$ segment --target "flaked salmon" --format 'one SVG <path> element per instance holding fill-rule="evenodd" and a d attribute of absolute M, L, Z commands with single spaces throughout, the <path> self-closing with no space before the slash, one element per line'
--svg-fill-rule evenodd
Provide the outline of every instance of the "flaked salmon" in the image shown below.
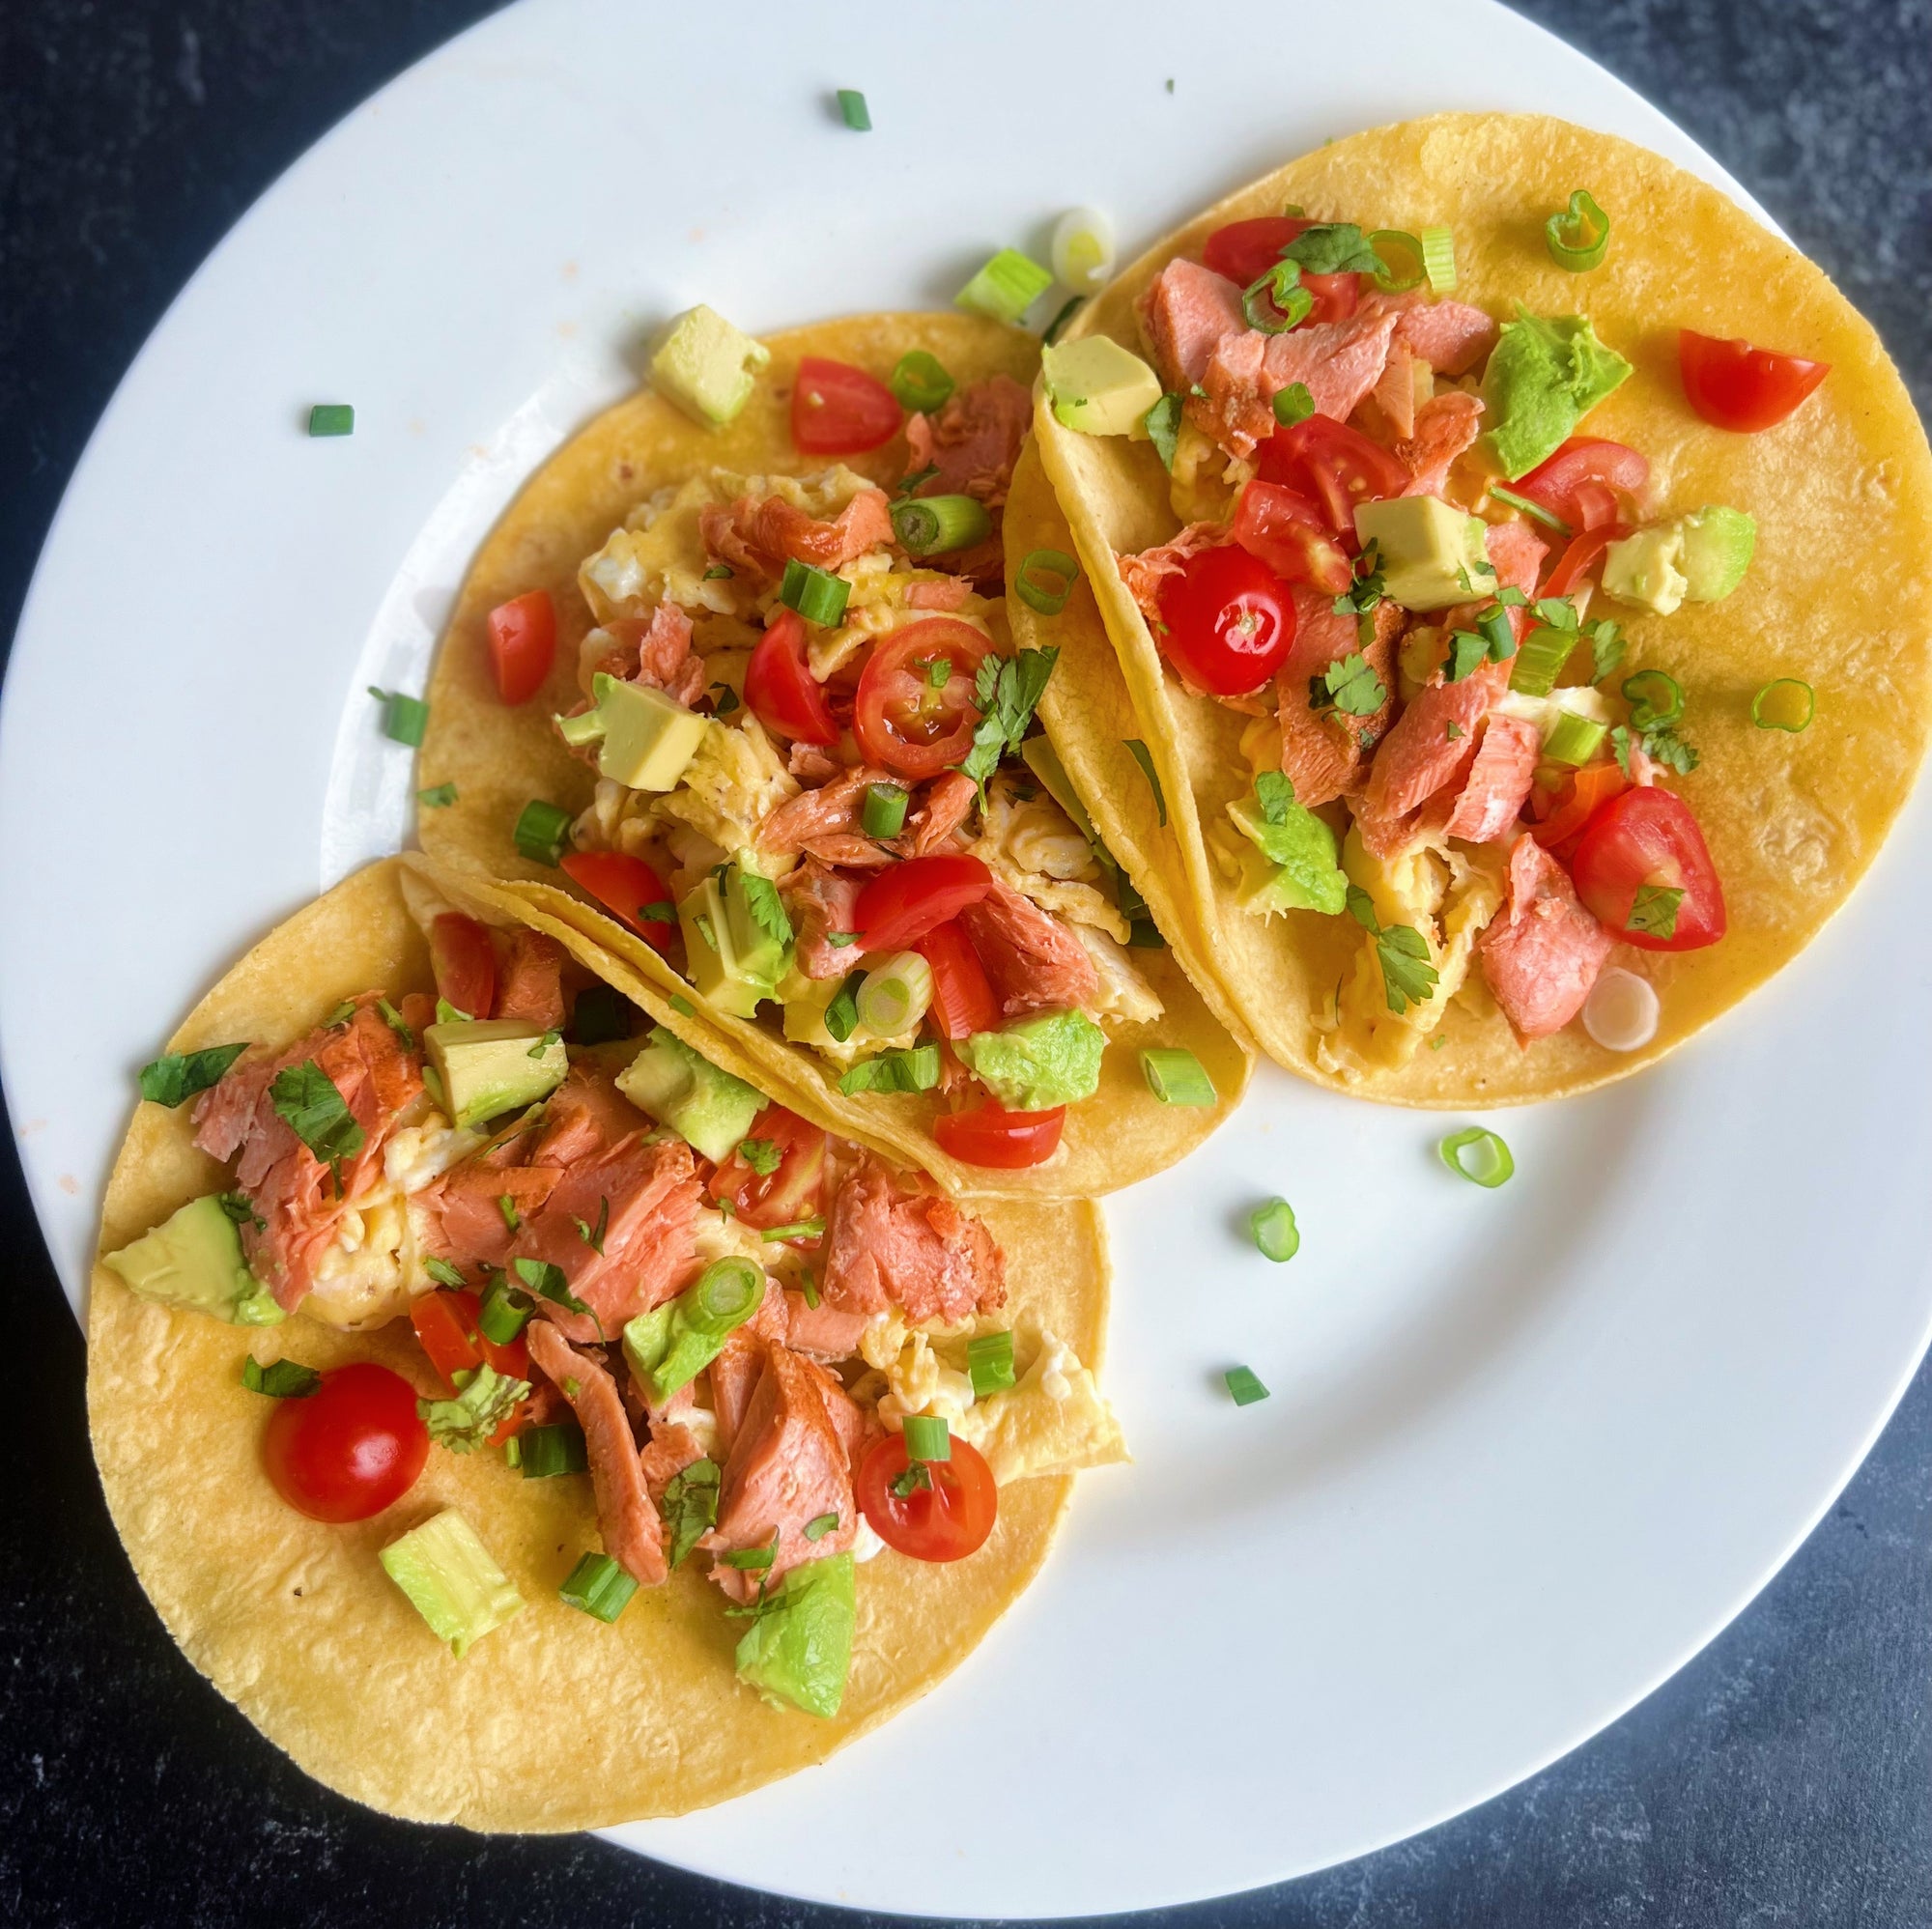
<path fill-rule="evenodd" d="M 955 391 L 934 415 L 915 411 L 906 418 L 905 431 L 912 473 L 933 467 L 938 471 L 920 484 L 917 495 L 967 494 L 992 508 L 1003 504 L 1033 412 L 1029 391 L 1002 373 Z"/>
<path fill-rule="evenodd" d="M 957 914 L 1007 1016 L 1039 1010 L 1071 1008 L 1091 1002 L 1098 992 L 1098 976 L 1091 954 L 1064 922 L 1036 905 L 1031 899 L 995 877 L 985 897 Z"/>
<path fill-rule="evenodd" d="M 888 498 L 881 490 L 867 488 L 859 491 L 834 520 L 815 519 L 781 496 L 740 497 L 727 508 L 716 504 L 703 510 L 700 519 L 700 534 L 708 552 L 728 565 L 755 577 L 777 578 L 788 559 L 830 570 L 894 538 Z"/>
<path fill-rule="evenodd" d="M 497 994 L 493 1016 L 516 1020 L 552 1030 L 560 1030 L 566 1020 L 561 977 L 566 954 L 560 943 L 547 934 L 519 926 L 508 934 L 498 958 Z"/>
<path fill-rule="evenodd" d="M 806 976 L 816 980 L 844 976 L 856 967 L 857 954 L 849 939 L 855 928 L 854 920 L 862 880 L 832 868 L 815 858 L 809 858 L 780 885 L 781 895 L 795 934 L 797 966 Z M 843 947 L 831 943 L 833 934 L 846 934 L 848 941 Z"/>
<path fill-rule="evenodd" d="M 919 1180 L 898 1178 L 875 1156 L 867 1152 L 838 1193 L 828 1230 L 822 1301 L 834 1308 L 872 1314 L 896 1304 L 913 1322 L 935 1319 L 957 1320 L 974 1312 L 993 1310 L 1005 1301 L 1004 1260 L 984 1227 Z"/>
<path fill-rule="evenodd" d="M 1536 726 L 1525 720 L 1493 714 L 1483 723 L 1474 758 L 1445 826 L 1445 835 L 1471 842 L 1492 842 L 1504 837 L 1515 824 L 1531 788 L 1541 751 L 1541 736 Z"/>
<path fill-rule="evenodd" d="M 1485 981 L 1521 1043 L 1558 1032 L 1579 1011 L 1615 942 L 1611 934 L 1579 901 L 1565 869 L 1526 834 L 1511 849 L 1504 904 L 1478 943 Z"/>

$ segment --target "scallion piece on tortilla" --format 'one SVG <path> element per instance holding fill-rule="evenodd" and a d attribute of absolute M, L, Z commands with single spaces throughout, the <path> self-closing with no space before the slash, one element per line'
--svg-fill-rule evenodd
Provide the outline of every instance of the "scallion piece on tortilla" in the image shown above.
<path fill-rule="evenodd" d="M 1292 383 L 1275 392 L 1272 402 L 1273 414 L 1278 424 L 1285 427 L 1292 427 L 1316 413 L 1312 395 L 1305 383 Z"/>
<path fill-rule="evenodd" d="M 1032 552 L 1026 555 L 1014 577 L 1014 587 L 1021 600 L 1039 614 L 1050 616 L 1058 615 L 1063 610 L 1081 572 L 1077 560 L 1065 553 L 1045 549 Z"/>
<path fill-rule="evenodd" d="M 1438 225 L 1422 228 L 1419 235 L 1424 270 L 1433 293 L 1438 296 L 1452 292 L 1458 284 L 1453 234 L 1450 228 Z"/>
<path fill-rule="evenodd" d="M 764 1230 L 761 1235 L 765 1242 L 782 1242 L 796 1239 L 805 1240 L 822 1239 L 826 1229 L 826 1221 L 821 1215 Z"/>
<path fill-rule="evenodd" d="M 1811 685 L 1796 679 L 1777 679 L 1762 687 L 1752 698 L 1750 713 L 1753 723 L 1760 728 L 1776 729 L 1797 735 L 1808 726 L 1815 713 L 1815 696 Z"/>
<path fill-rule="evenodd" d="M 1386 293 L 1406 293 L 1421 285 L 1428 274 L 1421 241 L 1417 237 L 1405 231 L 1378 230 L 1367 235 L 1368 243 L 1385 264 L 1384 269 L 1371 272 L 1371 280 L 1379 291 Z M 1407 262 L 1391 259 L 1392 250 L 1408 256 Z"/>
<path fill-rule="evenodd" d="M 1498 483 L 1491 483 L 1488 493 L 1495 499 L 1515 508 L 1526 516 L 1567 538 L 1573 535 L 1574 531 L 1569 524 L 1540 503 Z"/>
<path fill-rule="evenodd" d="M 1256 1209 L 1250 1216 L 1250 1226 L 1257 1247 L 1265 1258 L 1276 1262 L 1285 1262 L 1298 1252 L 1299 1235 L 1293 1209 L 1284 1199 L 1274 1198 Z"/>
<path fill-rule="evenodd" d="M 391 740 L 412 747 L 419 747 L 425 734 L 429 712 L 424 700 L 400 692 L 387 692 L 371 685 L 367 693 L 384 705 L 383 725 L 384 732 Z"/>
<path fill-rule="evenodd" d="M 1513 664 L 1509 684 L 1511 691 L 1526 695 L 1541 696 L 1549 695 L 1578 641 L 1578 633 L 1541 624 L 1530 631 Z"/>
<path fill-rule="evenodd" d="M 800 562 L 794 558 L 787 561 L 780 588 L 780 600 L 807 620 L 823 627 L 834 627 L 842 619 L 851 585 L 841 577 Z"/>
<path fill-rule="evenodd" d="M 1217 1102 L 1217 1092 L 1208 1072 L 1192 1051 L 1179 1047 L 1145 1048 L 1140 1055 L 1143 1073 L 1151 1092 L 1163 1103 L 1195 1106 L 1208 1106 Z"/>
<path fill-rule="evenodd" d="M 888 782 L 875 782 L 867 785 L 862 817 L 864 833 L 867 837 L 885 839 L 898 836 L 902 830 L 909 801 L 909 792 L 900 785 Z"/>
<path fill-rule="evenodd" d="M 1542 756 L 1548 762 L 1578 769 L 1590 760 L 1601 747 L 1607 732 L 1608 724 L 1565 710 L 1556 718 L 1542 746 Z"/>
<path fill-rule="evenodd" d="M 849 129 L 859 131 L 870 131 L 872 125 L 865 95 L 861 91 L 841 88 L 837 91 L 838 103 L 844 126 Z"/>
<path fill-rule="evenodd" d="M 311 438 L 343 437 L 353 435 L 355 413 L 352 405 L 333 404 L 312 406 L 308 420 L 308 434 Z"/>
<path fill-rule="evenodd" d="M 919 1025 L 930 1007 L 933 994 L 933 979 L 930 966 L 921 952 L 909 950 L 886 956 L 867 972 L 857 992 L 856 1008 L 858 1020 L 878 1037 L 895 1036 Z"/>
<path fill-rule="evenodd" d="M 1631 723 L 1638 732 L 1672 725 L 1682 718 L 1685 700 L 1682 687 L 1666 673 L 1653 669 L 1640 671 L 1623 680 L 1620 694 L 1633 705 Z"/>
<path fill-rule="evenodd" d="M 892 505 L 891 516 L 895 537 L 908 553 L 914 556 L 954 553 L 982 541 L 991 533 L 990 518 L 984 506 L 973 496 L 961 493 L 906 500 Z"/>
<path fill-rule="evenodd" d="M 994 1393 L 1011 1388 L 1016 1382 L 1012 1331 L 1003 1330 L 975 1337 L 968 1345 L 968 1368 L 976 1398 L 983 1399 Z"/>
<path fill-rule="evenodd" d="M 955 383 L 937 357 L 924 350 L 913 350 L 902 355 L 893 372 L 889 384 L 896 400 L 908 411 L 930 412 L 940 408 L 954 391 Z"/>
<path fill-rule="evenodd" d="M 567 844 L 571 816 L 567 811 L 546 801 L 532 800 L 525 806 L 516 822 L 513 837 L 517 850 L 530 861 L 551 865 L 556 865 Z"/>
<path fill-rule="evenodd" d="M 452 807 L 458 802 L 458 787 L 454 781 L 446 781 L 440 784 L 420 790 L 416 794 L 416 799 L 420 807 L 430 808 L 440 808 Z"/>
<path fill-rule="evenodd" d="M 1438 1148 L 1443 1162 L 1460 1176 L 1489 1190 L 1504 1184 L 1514 1174 L 1514 1161 L 1507 1145 L 1499 1136 L 1486 1128 L 1472 1127 L 1444 1137 Z"/>
<path fill-rule="evenodd" d="M 1571 194 L 1567 211 L 1560 210 L 1549 215 L 1545 225 L 1547 250 L 1559 267 L 1576 273 L 1596 268 L 1605 257 L 1610 233 L 1610 221 L 1587 190 L 1579 188 Z"/>
<path fill-rule="evenodd" d="M 944 1462 L 952 1459 L 949 1424 L 943 1416 L 921 1414 L 908 1414 L 903 1421 L 903 1434 L 909 1459 L 923 1462 Z"/>
<path fill-rule="evenodd" d="M 639 1582 L 609 1554 L 587 1552 L 582 1556 L 558 1590 L 561 1601 L 607 1624 L 615 1622 L 638 1590 Z"/>
<path fill-rule="evenodd" d="M 1151 790 L 1156 808 L 1158 825 L 1165 827 L 1168 820 L 1164 791 L 1147 744 L 1141 739 L 1124 740 L 1126 748 L 1145 777 Z"/>
<path fill-rule="evenodd" d="M 497 1346 L 507 1346 L 519 1336 L 534 1310 L 534 1300 L 512 1285 L 505 1276 L 497 1276 L 481 1300 L 477 1318 L 478 1330 L 485 1339 Z"/>
<path fill-rule="evenodd" d="M 1224 1376 L 1228 1391 L 1237 1405 L 1246 1405 L 1269 1398 L 1269 1392 L 1251 1369 L 1243 1365 L 1228 1369 Z"/>
<path fill-rule="evenodd" d="M 521 1472 L 525 1479 L 541 1479 L 586 1471 L 587 1467 L 585 1440 L 581 1428 L 571 1422 L 529 1428 L 519 1436 L 523 1443 Z"/>
<path fill-rule="evenodd" d="M 1053 273 L 1015 249 L 1006 248 L 994 255 L 955 296 L 955 304 L 1005 324 L 1015 325 L 1035 299 L 1052 284 Z"/>

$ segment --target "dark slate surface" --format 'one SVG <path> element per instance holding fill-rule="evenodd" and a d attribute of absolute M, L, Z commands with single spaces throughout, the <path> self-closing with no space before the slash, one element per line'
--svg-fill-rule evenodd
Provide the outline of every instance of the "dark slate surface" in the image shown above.
<path fill-rule="evenodd" d="M 1701 1924 L 1920 1925 L 1932 1920 L 1932 1374 L 1922 1374 L 1866 1466 L 1790 1566 L 1713 1647 L 1617 1726 L 1524 1786 L 1417 1840 L 1300 1883 L 1148 1920 L 1387 1929 L 1701 1929 Z M 322 1793 L 229 1711 L 168 1643 L 118 1552 L 86 1456 L 80 1343 L 28 1213 L 10 1142 L 0 1155 L 0 1248 L 11 1262 L 12 1474 L 0 1487 L 0 1920 L 38 1924 L 474 1924 L 520 1921 L 802 1923 L 818 1914 L 637 1862 L 592 1840 L 485 1840 L 385 1822 Z M 63 483 L 114 383 L 178 286 L 245 205 L 342 111 L 484 9 L 469 0 L 5 0 L 0 31 L 0 635 L 7 635 Z M 1879 324 L 1924 407 L 1932 394 L 1932 0 L 1723 6 L 1705 0 L 1537 0 L 1524 8 L 1657 100 L 1733 169 Z"/>

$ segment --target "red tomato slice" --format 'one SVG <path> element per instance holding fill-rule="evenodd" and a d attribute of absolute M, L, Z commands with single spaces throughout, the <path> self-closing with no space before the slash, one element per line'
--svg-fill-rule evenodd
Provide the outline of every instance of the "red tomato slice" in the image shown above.
<path fill-rule="evenodd" d="M 1576 772 L 1561 791 L 1553 794 L 1553 805 L 1542 821 L 1532 825 L 1530 835 L 1547 849 L 1555 850 L 1584 829 L 1599 808 L 1630 786 L 1615 762 L 1586 767 Z"/>
<path fill-rule="evenodd" d="M 546 682 L 554 662 L 555 646 L 555 614 L 550 594 L 545 590 L 531 590 L 493 609 L 486 620 L 492 669 L 499 697 L 506 704 L 519 705 L 533 697 Z"/>
<path fill-rule="evenodd" d="M 900 1499 L 891 1489 L 910 1464 L 902 1434 L 889 1433 L 872 1447 L 859 1466 L 854 1495 L 867 1521 L 888 1546 L 915 1559 L 939 1563 L 960 1559 L 977 1551 L 988 1539 L 997 1518 L 997 1486 L 984 1459 L 967 1440 L 952 1439 L 950 1460 L 926 1463 L 930 1484 Z"/>
<path fill-rule="evenodd" d="M 991 887 L 992 875 L 982 861 L 964 853 L 941 853 L 893 864 L 877 873 L 860 892 L 853 915 L 862 952 L 894 951 L 906 949 L 968 906 L 983 899 Z"/>
<path fill-rule="evenodd" d="M 1680 369 L 1686 394 L 1692 408 L 1707 423 L 1741 434 L 1762 431 L 1786 419 L 1823 382 L 1832 364 L 1755 347 L 1743 339 L 1721 340 L 1685 329 L 1679 331 Z"/>
<path fill-rule="evenodd" d="M 492 1015 L 497 986 L 497 957 L 487 928 L 479 922 L 461 913 L 445 912 L 433 919 L 430 933 L 431 961 L 438 996 L 470 1018 L 485 1019 Z"/>
<path fill-rule="evenodd" d="M 715 1169 L 709 1187 L 713 1200 L 731 1202 L 739 1220 L 760 1231 L 809 1220 L 821 1212 L 828 1134 L 781 1105 L 768 1104 L 755 1118 L 746 1139 L 770 1146 L 779 1153 L 779 1163 L 769 1174 L 761 1175 L 744 1158 L 741 1147 Z"/>
<path fill-rule="evenodd" d="M 1236 543 L 1288 582 L 1305 582 L 1329 595 L 1341 594 L 1351 586 L 1352 567 L 1349 556 L 1329 536 L 1320 511 L 1308 498 L 1282 485 L 1255 480 L 1243 489 L 1232 529 Z"/>
<path fill-rule="evenodd" d="M 965 758 L 981 714 L 975 701 L 975 684 L 980 662 L 992 646 L 987 636 L 954 617 L 931 617 L 895 630 L 874 647 L 856 687 L 853 728 L 867 760 L 915 780 L 936 776 Z M 927 672 L 943 660 L 951 667 L 943 687 L 935 689 Z"/>
<path fill-rule="evenodd" d="M 1273 267 L 1285 247 L 1314 223 L 1305 218 L 1290 216 L 1262 216 L 1227 224 L 1211 233 L 1203 250 L 1203 262 L 1209 269 L 1246 289 Z M 1314 304 L 1302 325 L 1342 320 L 1354 312 L 1359 297 L 1359 277 L 1351 272 L 1322 275 L 1302 275 L 1301 284 L 1311 295 Z"/>
<path fill-rule="evenodd" d="M 559 860 L 560 866 L 575 883 L 643 936 L 656 950 L 666 951 L 678 932 L 676 922 L 662 918 L 647 920 L 639 915 L 645 907 L 671 902 L 668 889 L 654 868 L 642 859 L 622 852 L 565 852 Z"/>
<path fill-rule="evenodd" d="M 1515 492 L 1529 497 L 1580 531 L 1595 528 L 1616 519 L 1616 492 L 1640 500 L 1649 479 L 1650 464 L 1642 454 L 1623 444 L 1598 438 L 1577 437 L 1569 439 L 1550 456 L 1512 486 Z M 1606 499 L 1610 514 L 1601 513 Z"/>
<path fill-rule="evenodd" d="M 933 1135 L 941 1149 L 960 1161 L 983 1168 L 1016 1170 L 1038 1165 L 1050 1156 L 1060 1144 L 1065 1121 L 1065 1106 L 1037 1112 L 1008 1111 L 994 1099 L 971 1110 L 941 1115 L 933 1121 Z"/>
<path fill-rule="evenodd" d="M 1652 950 L 1682 951 L 1711 945 L 1723 937 L 1728 921 L 1719 882 L 1693 813 L 1678 795 L 1653 785 L 1631 788 L 1599 808 L 1582 834 L 1571 867 L 1577 894 L 1589 910 L 1624 942 Z M 1636 891 L 1647 885 L 1683 890 L 1671 936 L 1662 937 L 1628 927 Z"/>
<path fill-rule="evenodd" d="M 1609 543 L 1628 536 L 1632 531 L 1619 522 L 1577 534 L 1564 550 L 1541 586 L 1541 593 L 1549 596 L 1569 595 L 1599 562 Z"/>
<path fill-rule="evenodd" d="M 949 921 L 927 930 L 913 947 L 925 958 L 933 977 L 932 1021 L 943 1037 L 955 1040 L 998 1028 L 1001 1016 L 1000 1005 L 977 952 L 961 924 Z"/>
<path fill-rule="evenodd" d="M 1410 480 L 1409 472 L 1396 457 L 1346 424 L 1319 414 L 1276 431 L 1257 451 L 1258 473 L 1264 481 L 1284 484 L 1320 503 L 1329 529 L 1351 553 L 1356 547 L 1352 513 L 1359 502 L 1400 496 Z"/>
<path fill-rule="evenodd" d="M 747 665 L 744 688 L 745 703 L 767 728 L 785 737 L 814 745 L 835 745 L 840 733 L 822 691 L 804 661 L 804 623 L 794 610 L 781 606 L 772 612 L 765 632 Z"/>
<path fill-rule="evenodd" d="M 485 1363 L 508 1378 L 528 1379 L 528 1348 L 521 1336 L 505 1345 L 487 1340 L 478 1328 L 479 1297 L 469 1291 L 451 1289 L 420 1295 L 410 1305 L 411 1321 L 423 1349 L 452 1397 L 458 1390 L 453 1376 L 459 1372 L 469 1372 Z M 521 1431 L 527 1422 L 529 1401 L 520 1401 L 493 1433 L 492 1444 L 499 1444 Z"/>
<path fill-rule="evenodd" d="M 1245 695 L 1265 684 L 1288 655 L 1296 636 L 1296 612 L 1288 586 L 1265 563 L 1239 546 L 1222 546 L 1199 553 L 1162 584 L 1159 605 L 1163 630 L 1157 638 L 1161 651 L 1179 674 L 1199 689 L 1222 696 Z"/>
<path fill-rule="evenodd" d="M 803 452 L 835 456 L 868 451 L 890 440 L 900 429 L 903 411 L 888 386 L 869 374 L 852 365 L 809 355 L 800 362 L 792 395 L 790 414 L 792 441 Z"/>
<path fill-rule="evenodd" d="M 430 1445 L 428 1431 L 416 1410 L 416 1389 L 391 1370 L 367 1361 L 324 1372 L 319 1389 L 308 1398 L 278 1400 L 264 1431 L 263 1458 L 270 1481 L 287 1504 L 315 1520 L 336 1523 L 365 1519 L 388 1507 L 410 1489 L 422 1470 Z"/>

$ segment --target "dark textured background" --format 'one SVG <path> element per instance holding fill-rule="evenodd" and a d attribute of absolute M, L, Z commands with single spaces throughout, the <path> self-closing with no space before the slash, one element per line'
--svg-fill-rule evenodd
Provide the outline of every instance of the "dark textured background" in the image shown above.
<path fill-rule="evenodd" d="M 818 1914 L 641 1863 L 591 1840 L 484 1839 L 385 1822 L 322 1792 L 262 1741 L 200 1681 L 163 1634 L 121 1557 L 93 1479 L 84 1434 L 82 1348 L 24 1201 L 10 1138 L 0 1159 L 0 1249 L 9 1261 L 11 1472 L 0 1484 L 0 1920 L 37 1924 L 410 1923 L 417 1929 L 526 1921 L 801 1923 Z M 1646 1704 L 1554 1770 L 1414 1842 L 1304 1881 L 1149 1922 L 1310 1925 L 1310 1929 L 1609 1929 L 1609 1925 L 1922 1925 L 1932 1922 L 1932 1372 L 1924 1373 L 1834 1513 L 1740 1622 Z M 0 637 L 10 636 L 32 562 L 66 478 L 113 385 L 178 287 L 241 211 L 328 125 L 395 71 L 488 9 L 474 0 L 0 0 Z M 1932 0 L 1729 6 L 1706 0 L 1534 0 L 1523 8 L 1659 102 L 1745 182 L 1876 322 L 1925 408 L 1932 395 Z"/>

